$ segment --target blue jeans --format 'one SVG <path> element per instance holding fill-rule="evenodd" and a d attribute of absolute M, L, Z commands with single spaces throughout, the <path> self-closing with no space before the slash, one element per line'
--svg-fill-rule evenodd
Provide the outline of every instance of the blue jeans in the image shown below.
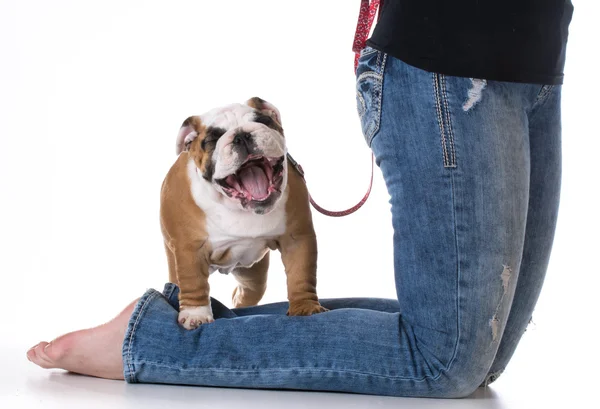
<path fill-rule="evenodd" d="M 332 311 L 308 317 L 286 317 L 287 302 L 232 310 L 212 299 L 215 322 L 188 332 L 177 324 L 177 287 L 168 283 L 162 293 L 147 290 L 135 308 L 123 344 L 124 378 L 129 382 L 160 383 L 236 387 L 336 391 L 412 397 L 465 397 L 496 378 L 507 365 L 528 324 L 543 283 L 552 244 L 559 203 L 561 163 L 560 87 L 498 82 L 446 76 L 419 70 L 369 47 L 362 52 L 357 73 L 357 102 L 364 135 L 381 169 L 391 198 L 397 300 L 373 299 L 343 299 L 321 300 Z"/>

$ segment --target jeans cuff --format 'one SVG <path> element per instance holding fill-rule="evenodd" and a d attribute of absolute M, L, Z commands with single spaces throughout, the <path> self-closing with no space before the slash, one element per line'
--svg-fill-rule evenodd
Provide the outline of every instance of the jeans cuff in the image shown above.
<path fill-rule="evenodd" d="M 142 297 L 138 301 L 130 318 L 123 342 L 122 352 L 124 380 L 128 383 L 137 383 L 135 366 L 133 356 L 133 345 L 136 334 L 136 330 L 148 307 L 153 300 L 158 296 L 162 296 L 162 294 L 153 289 L 148 289 Z"/>
<path fill-rule="evenodd" d="M 485 380 L 481 383 L 479 387 L 486 387 L 498 379 L 503 372 L 504 371 L 503 369 L 492 373 L 490 373 L 486 376 Z"/>
<path fill-rule="evenodd" d="M 175 310 L 179 310 L 179 303 L 178 296 L 180 291 L 179 287 L 175 284 L 168 282 L 165 285 L 162 293 L 169 303 Z"/>

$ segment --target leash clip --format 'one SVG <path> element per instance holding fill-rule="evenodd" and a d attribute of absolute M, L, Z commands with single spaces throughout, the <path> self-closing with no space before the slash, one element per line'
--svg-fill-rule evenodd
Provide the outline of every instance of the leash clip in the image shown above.
<path fill-rule="evenodd" d="M 288 162 L 297 170 L 303 179 L 305 179 L 305 174 L 301 165 L 288 153 L 286 154 L 287 156 Z"/>

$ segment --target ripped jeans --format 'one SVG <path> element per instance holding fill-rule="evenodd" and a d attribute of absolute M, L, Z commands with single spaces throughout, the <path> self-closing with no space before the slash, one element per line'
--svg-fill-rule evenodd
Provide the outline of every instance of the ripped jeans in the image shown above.
<path fill-rule="evenodd" d="M 162 293 L 149 289 L 135 307 L 123 344 L 124 377 L 129 382 L 161 383 L 236 387 L 335 391 L 413 397 L 464 397 L 492 381 L 504 370 L 527 326 L 542 287 L 553 240 L 559 201 L 561 163 L 560 86 L 550 86 L 497 82 L 447 76 L 419 70 L 369 47 L 362 51 L 357 73 L 357 103 L 364 135 L 382 171 L 391 199 L 397 300 L 373 299 L 343 299 L 321 300 L 332 311 L 308 317 L 287 317 L 287 302 L 233 310 L 212 299 L 215 322 L 188 332 L 177 324 L 177 286 L 168 283 Z"/>

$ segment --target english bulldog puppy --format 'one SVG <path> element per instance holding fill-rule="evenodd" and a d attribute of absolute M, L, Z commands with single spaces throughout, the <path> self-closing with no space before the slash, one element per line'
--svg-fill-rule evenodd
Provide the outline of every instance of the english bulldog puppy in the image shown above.
<path fill-rule="evenodd" d="M 164 179 L 161 191 L 160 220 L 169 267 L 169 280 L 180 287 L 178 322 L 187 329 L 194 329 L 200 325 L 214 321 L 209 298 L 209 275 L 216 271 L 234 276 L 238 283 L 232 295 L 233 306 L 240 307 L 256 305 L 265 293 L 270 250 L 280 250 L 287 278 L 288 315 L 309 315 L 326 311 L 320 304 L 316 292 L 317 244 L 309 203 L 309 195 L 303 179 L 296 169 L 288 164 L 286 145 L 279 111 L 270 103 L 256 97 L 243 104 L 233 104 L 212 110 L 200 116 L 191 116 L 184 121 L 177 136 L 176 152 L 179 156 Z"/>

